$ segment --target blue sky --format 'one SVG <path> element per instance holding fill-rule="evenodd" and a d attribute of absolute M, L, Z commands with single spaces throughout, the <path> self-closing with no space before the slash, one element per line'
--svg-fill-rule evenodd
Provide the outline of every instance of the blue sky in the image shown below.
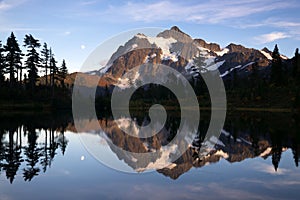
<path fill-rule="evenodd" d="M 285 1 L 273 0 L 225 0 L 219 1 L 215 0 L 197 1 L 160 1 L 154 0 L 148 1 L 86 0 L 53 0 L 49 1 L 33 0 L 0 0 L 0 39 L 4 44 L 10 32 L 14 31 L 20 43 L 23 41 L 24 35 L 30 33 L 42 42 L 47 42 L 52 48 L 59 62 L 65 57 L 70 71 L 79 70 L 81 66 L 90 53 L 101 43 L 119 33 L 133 29 L 147 27 L 160 27 L 164 29 L 177 25 L 182 30 L 195 38 L 202 38 L 210 42 L 218 42 L 223 48 L 232 42 L 246 46 L 260 49 L 266 46 L 272 50 L 275 44 L 279 45 L 280 52 L 290 57 L 294 54 L 296 48 L 300 46 L 300 0 Z"/>

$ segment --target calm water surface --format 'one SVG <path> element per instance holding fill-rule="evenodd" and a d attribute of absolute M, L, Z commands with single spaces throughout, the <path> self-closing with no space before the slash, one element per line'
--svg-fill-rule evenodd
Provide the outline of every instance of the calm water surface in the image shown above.
<path fill-rule="evenodd" d="M 77 200 L 88 199 L 198 199 L 295 199 L 300 195 L 300 171 L 298 164 L 300 154 L 300 117 L 286 113 L 236 113 L 227 116 L 224 128 L 215 148 L 210 150 L 209 154 L 203 157 L 196 154 L 208 124 L 206 119 L 201 120 L 199 129 L 194 139 L 191 143 L 191 148 L 175 162 L 162 169 L 152 170 L 164 160 L 155 161 L 151 163 L 139 162 L 134 159 L 125 158 L 103 141 L 103 135 L 116 145 L 132 152 L 149 151 L 170 140 L 176 129 L 177 117 L 169 118 L 169 124 L 155 138 L 131 141 L 120 131 L 116 131 L 114 122 L 109 115 L 100 117 L 98 122 L 104 131 L 93 130 L 92 124 L 87 128 L 85 133 L 77 133 L 70 115 L 1 115 L 0 128 L 0 200 L 67 199 Z M 133 171 L 140 171 L 136 174 L 121 172 L 110 168 L 100 162 L 91 155 L 89 150 L 83 142 L 85 137 L 92 139 L 104 150 L 98 154 L 113 155 L 116 160 Z M 137 114 L 136 119 L 137 124 L 146 124 L 148 119 Z M 149 169 L 154 171 L 145 173 Z"/>

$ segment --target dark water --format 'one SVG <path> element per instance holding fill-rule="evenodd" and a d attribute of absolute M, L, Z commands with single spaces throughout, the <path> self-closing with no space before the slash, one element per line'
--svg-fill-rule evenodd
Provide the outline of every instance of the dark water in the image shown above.
<path fill-rule="evenodd" d="M 298 166 L 300 154 L 300 117 L 287 113 L 243 113 L 239 112 L 228 115 L 222 132 L 214 148 L 209 150 L 208 154 L 204 156 L 199 155 L 198 151 L 210 118 L 204 116 L 200 123 L 200 127 L 189 149 L 176 161 L 161 169 L 159 167 L 161 163 L 168 162 L 162 157 L 151 162 L 137 160 L 133 158 L 128 158 L 103 141 L 103 136 L 116 145 L 131 152 L 142 152 L 157 148 L 171 140 L 174 136 L 178 127 L 178 118 L 176 114 L 168 120 L 166 128 L 154 137 L 149 139 L 133 139 L 125 136 L 121 131 L 117 130 L 116 125 L 110 116 L 101 116 L 95 124 L 100 124 L 103 131 L 97 130 L 89 118 L 81 120 L 89 122 L 84 132 L 77 133 L 71 116 L 61 113 L 57 115 L 25 115 L 17 114 L 0 116 L 0 200 L 64 199 L 80 200 L 85 199 L 219 199 L 296 199 L 300 194 L 300 172 Z M 93 156 L 90 147 L 86 144 L 86 139 L 90 139 L 102 149 L 99 155 L 105 155 L 114 162 L 120 163 L 129 169 L 141 173 L 125 173 L 110 168 L 100 162 Z M 148 119 L 138 112 L 135 117 L 137 124 L 146 124 Z M 144 173 L 148 170 L 153 171 Z"/>

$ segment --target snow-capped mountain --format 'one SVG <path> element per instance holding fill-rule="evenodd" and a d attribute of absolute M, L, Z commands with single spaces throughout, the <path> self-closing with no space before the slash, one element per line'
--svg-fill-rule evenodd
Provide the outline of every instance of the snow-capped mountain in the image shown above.
<path fill-rule="evenodd" d="M 138 67 L 139 66 L 146 63 L 161 64 L 167 65 L 177 70 L 187 76 L 195 76 L 200 73 L 204 73 L 207 71 L 212 71 L 219 70 L 221 77 L 226 79 L 234 69 L 239 75 L 246 75 L 251 70 L 253 65 L 257 65 L 259 70 L 264 70 L 270 66 L 272 58 L 272 52 L 266 48 L 259 50 L 251 48 L 247 48 L 241 45 L 234 44 L 232 43 L 222 49 L 217 43 L 209 43 L 202 39 L 193 39 L 187 34 L 181 31 L 178 27 L 174 26 L 170 30 L 166 30 L 160 33 L 155 37 L 150 37 L 140 33 L 136 35 L 122 46 L 121 45 L 111 57 L 106 66 L 102 67 L 97 71 L 92 72 L 93 75 L 98 74 L 102 76 L 102 85 L 115 85 L 121 87 L 126 87 L 128 80 L 121 78 L 124 74 L 134 68 L 136 68 L 131 77 L 133 82 L 141 73 Z M 199 67 L 194 61 L 196 57 L 201 57 L 203 63 Z M 288 59 L 287 57 L 282 55 L 282 59 Z"/>

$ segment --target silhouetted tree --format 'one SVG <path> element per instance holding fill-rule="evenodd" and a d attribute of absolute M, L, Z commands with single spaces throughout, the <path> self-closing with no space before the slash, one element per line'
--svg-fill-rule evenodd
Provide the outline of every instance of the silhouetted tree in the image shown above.
<path fill-rule="evenodd" d="M 51 164 L 56 154 L 56 150 L 58 147 L 58 145 L 56 141 L 55 140 L 54 132 L 54 128 L 51 128 L 50 131 L 50 136 L 49 140 L 50 138 L 49 154 L 50 157 L 49 166 L 51 166 Z"/>
<path fill-rule="evenodd" d="M 57 139 L 58 145 L 59 146 L 61 150 L 63 155 L 64 155 L 68 142 L 68 141 L 65 136 L 64 134 L 65 132 L 65 127 L 63 127 L 60 134 Z"/>
<path fill-rule="evenodd" d="M 44 147 L 42 153 L 41 165 L 43 166 L 43 172 L 46 172 L 47 168 L 50 163 L 49 157 L 50 157 L 48 153 L 48 148 L 49 150 L 48 143 L 48 131 L 46 128 L 45 133 L 45 138 Z"/>
<path fill-rule="evenodd" d="M 299 76 L 300 72 L 300 60 L 299 49 L 297 48 L 295 52 L 295 55 L 293 59 L 293 77 L 295 77 Z"/>
<path fill-rule="evenodd" d="M 65 60 L 63 60 L 61 67 L 59 69 L 59 77 L 61 84 L 62 87 L 65 87 L 65 83 L 64 81 L 68 73 L 68 69 L 67 69 Z"/>
<path fill-rule="evenodd" d="M 279 164 L 281 159 L 282 149 L 281 145 L 275 145 L 273 148 L 272 159 L 272 163 L 274 167 L 275 171 L 277 171 Z"/>
<path fill-rule="evenodd" d="M 238 86 L 238 81 L 239 83 L 238 78 L 237 70 L 238 69 L 234 68 L 232 73 L 232 77 L 231 86 L 232 89 Z"/>
<path fill-rule="evenodd" d="M 12 34 L 8 37 L 6 45 L 4 47 L 6 53 L 6 73 L 10 74 L 9 75 L 9 80 L 11 88 L 15 81 L 15 73 L 17 73 L 17 71 L 21 66 L 21 60 L 23 55 L 21 51 L 18 43 L 15 36 L 12 31 Z"/>
<path fill-rule="evenodd" d="M 50 57 L 50 50 L 48 48 L 47 43 L 44 43 L 43 46 L 43 48 L 41 52 L 41 55 L 42 59 L 41 57 L 43 68 L 44 68 L 45 76 L 45 83 L 47 87 L 48 83 L 48 72 Z"/>
<path fill-rule="evenodd" d="M 283 78 L 282 73 L 282 61 L 277 44 L 276 44 L 272 54 L 272 60 L 271 77 L 271 81 L 276 84 L 278 85 L 282 83 L 283 80 L 281 79 Z"/>
<path fill-rule="evenodd" d="M 3 83 L 5 78 L 4 74 L 5 66 L 5 58 L 3 53 L 4 51 L 4 47 L 3 49 L 2 44 L 0 40 L 0 87 L 1 87 Z"/>
<path fill-rule="evenodd" d="M 297 142 L 294 146 L 293 144 L 292 150 L 294 161 L 297 168 L 299 165 L 299 155 L 300 157 L 298 149 L 298 145 Z"/>
<path fill-rule="evenodd" d="M 51 86 L 54 87 L 55 85 L 55 81 L 57 78 L 58 69 L 56 65 L 57 61 L 55 59 L 53 53 L 50 59 L 50 69 L 51 79 L 50 83 L 51 81 Z"/>
<path fill-rule="evenodd" d="M 40 60 L 39 54 L 36 49 L 40 47 L 41 46 L 39 42 L 39 40 L 35 39 L 31 34 L 29 35 L 25 35 L 24 42 L 24 46 L 28 48 L 27 53 L 28 51 L 27 55 L 26 53 L 27 59 L 25 62 L 26 67 L 28 70 L 28 76 L 29 84 L 31 87 L 32 90 L 36 85 L 36 83 L 38 76 L 38 68 L 40 65 Z"/>
<path fill-rule="evenodd" d="M 9 179 L 10 183 L 13 183 L 14 180 L 19 167 L 23 161 L 22 159 L 21 152 L 21 148 L 19 148 L 19 146 L 14 143 L 14 137 L 15 129 L 11 128 L 9 131 L 9 140 L 8 147 L 6 151 L 5 160 L 6 158 L 6 164 L 4 164 L 4 168 L 6 172 L 7 179 Z"/>
<path fill-rule="evenodd" d="M 5 144 L 4 140 L 5 132 L 6 131 L 0 130 L 0 174 L 2 170 L 2 169 L 4 166 L 4 162 L 3 162 L 5 159 Z"/>
<path fill-rule="evenodd" d="M 29 130 L 28 137 L 28 145 L 29 146 L 25 147 L 25 154 L 27 158 L 25 159 L 27 163 L 26 166 L 27 166 L 23 171 L 23 176 L 25 181 L 31 181 L 34 176 L 37 176 L 40 171 L 39 167 L 35 166 L 38 164 L 40 156 L 41 156 L 41 148 L 38 148 L 37 143 L 37 139 L 38 137 L 34 128 L 33 127 L 29 127 L 28 132 Z"/>

